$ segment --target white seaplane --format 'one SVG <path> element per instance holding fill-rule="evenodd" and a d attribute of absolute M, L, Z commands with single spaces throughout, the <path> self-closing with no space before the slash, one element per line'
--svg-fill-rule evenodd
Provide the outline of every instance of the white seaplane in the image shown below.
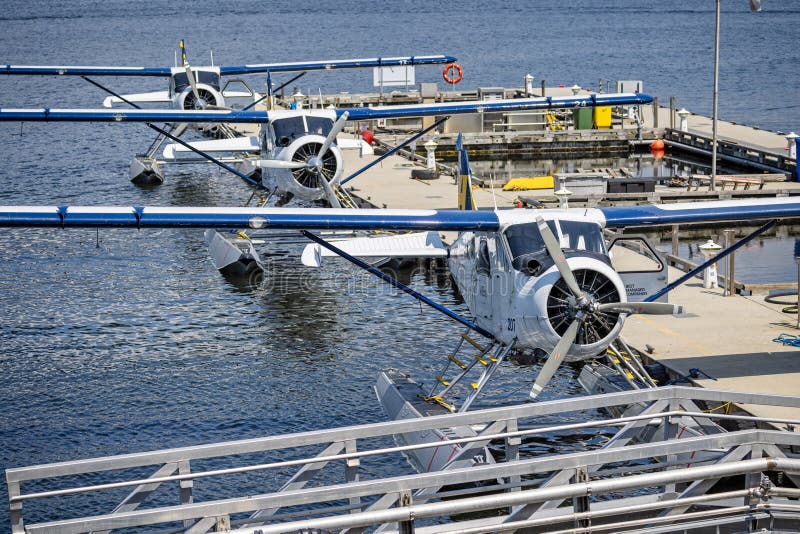
<path fill-rule="evenodd" d="M 620 332 L 627 314 L 680 314 L 682 307 L 655 301 L 692 276 L 693 272 L 668 285 L 637 287 L 614 271 L 602 230 L 660 225 L 769 219 L 769 223 L 715 257 L 717 261 L 781 219 L 800 217 L 800 198 L 772 198 L 651 205 L 539 210 L 519 209 L 487 211 L 474 209 L 466 152 L 461 149 L 459 210 L 424 210 L 296 208 L 0 206 L 0 227 L 197 228 L 272 230 L 297 230 L 314 244 L 303 251 L 302 263 L 318 267 L 326 254 L 345 258 L 437 309 L 490 341 L 477 359 L 486 365 L 474 391 L 459 409 L 465 411 L 512 348 L 537 349 L 549 355 L 532 388 L 530 397 L 537 397 L 562 362 L 591 359 L 603 353 Z M 356 257 L 444 257 L 472 316 L 472 320 L 444 308 Z M 414 233 L 331 243 L 310 230 L 378 230 Z M 444 246 L 438 235 L 444 231 L 459 232 L 451 246 Z M 433 398 L 443 406 L 445 392 Z M 475 365 L 462 366 L 462 376 Z"/>
<path fill-rule="evenodd" d="M 67 65 L 41 66 L 8 64 L 0 68 L 0 72 L 7 75 L 40 75 L 79 76 L 111 95 L 104 100 L 103 107 L 110 108 L 116 104 L 125 104 L 136 107 L 140 104 L 167 104 L 174 110 L 223 110 L 238 107 L 247 110 L 262 100 L 269 99 L 284 87 L 310 71 L 364 68 L 400 68 L 413 69 L 419 66 L 452 63 L 456 61 L 455 57 L 443 54 L 277 63 L 251 64 L 228 66 L 192 66 L 188 63 L 185 45 L 182 39 L 180 45 L 181 64 L 173 67 L 71 66 Z M 193 162 L 187 159 L 177 160 L 174 155 L 186 146 L 175 138 L 181 136 L 189 124 L 210 135 L 230 138 L 234 135 L 219 122 L 175 122 L 164 129 L 153 127 L 159 133 L 145 153 L 134 157 L 130 166 L 130 177 L 133 182 L 144 185 L 163 183 L 162 164 Z M 170 79 L 167 90 L 120 95 L 88 77 L 120 76 L 135 77 L 164 77 Z M 201 150 L 250 153 L 260 151 L 257 140 L 245 139 L 222 139 L 211 145 L 198 144 Z M 262 96 L 252 89 L 240 76 L 267 73 L 267 93 Z M 277 88 L 272 87 L 272 74 L 301 72 Z M 167 145 L 165 160 L 156 159 L 156 154 L 167 139 L 172 139 L 178 145 Z M 229 77 L 223 86 L 223 77 Z"/>
<path fill-rule="evenodd" d="M 682 312 L 682 307 L 659 301 L 671 290 L 783 219 L 800 217 L 800 198 L 771 198 L 650 205 L 562 209 L 476 210 L 471 193 L 470 173 L 465 151 L 461 148 L 459 187 L 459 210 L 423 210 L 294 208 L 53 206 L 0 206 L 0 227 L 107 228 L 197 228 L 270 230 L 296 230 L 313 242 L 301 255 L 304 264 L 319 267 L 325 255 L 343 257 L 455 320 L 486 339 L 479 342 L 463 333 L 449 361 L 456 365 L 456 375 L 448 380 L 441 377 L 434 388 L 427 392 L 405 374 L 390 369 L 381 374 L 375 390 L 390 418 L 418 417 L 468 409 L 512 349 L 532 349 L 548 357 L 534 381 L 529 396 L 536 398 L 563 362 L 593 359 L 602 355 L 620 333 L 629 314 L 673 314 Z M 612 267 L 610 248 L 603 237 L 603 229 L 764 219 L 769 222 L 691 272 L 668 284 L 661 271 L 655 271 L 655 285 L 625 278 Z M 358 258 L 373 257 L 444 257 L 472 316 L 467 318 L 435 302 Z M 473 464 L 477 457 L 455 445 L 451 454 L 435 456 L 439 448 L 421 449 L 411 462 L 424 471 Z M 388 237 L 362 238 L 332 243 L 311 230 L 375 230 L 410 232 Z M 482 370 L 470 393 L 457 408 L 449 396 L 475 366 Z M 442 429 L 440 438 L 475 435 L 471 428 Z M 479 352 L 467 363 L 458 358 L 458 351 L 467 344 Z M 431 442 L 430 435 L 402 435 L 407 443 Z M 459 232 L 450 247 L 442 243 L 439 232 Z M 492 461 L 487 453 L 480 457 Z"/>
<path fill-rule="evenodd" d="M 343 160 L 337 137 L 347 121 L 363 121 L 389 118 L 431 116 L 449 117 L 454 114 L 499 112 L 608 106 L 637 105 L 652 102 L 652 97 L 642 93 L 613 93 L 581 96 L 530 98 L 443 103 L 308 110 L 150 110 L 30 109 L 0 109 L 0 121 L 142 122 L 191 123 L 197 124 L 254 123 L 262 125 L 258 136 L 193 143 L 187 143 L 170 134 L 172 139 L 184 147 L 232 172 L 250 184 L 277 194 L 290 193 L 306 201 L 326 200 L 332 207 L 342 207 L 335 189 L 353 176 L 344 178 Z M 248 163 L 252 168 L 264 170 L 259 181 L 206 153 L 204 149 L 248 152 L 257 154 Z"/>

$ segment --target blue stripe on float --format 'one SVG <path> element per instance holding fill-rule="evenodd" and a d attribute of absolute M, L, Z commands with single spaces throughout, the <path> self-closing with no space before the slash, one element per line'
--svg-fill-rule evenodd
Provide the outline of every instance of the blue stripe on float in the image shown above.
<path fill-rule="evenodd" d="M 490 211 L 462 211 L 454 210 L 424 211 L 410 210 L 404 213 L 392 213 L 381 210 L 364 210 L 359 213 L 335 213 L 339 210 L 239 209 L 221 209 L 216 211 L 212 208 L 177 208 L 173 209 L 138 207 L 40 207 L 0 206 L 0 227 L 140 227 L 163 228 L 222 228 L 331 229 L 444 230 L 496 230 L 500 227 L 497 215 Z"/>
<path fill-rule="evenodd" d="M 765 199 L 755 202 L 742 201 L 737 204 L 726 202 L 715 202 L 679 205 L 671 205 L 667 208 L 655 205 L 604 207 L 598 209 L 605 215 L 606 227 L 619 227 L 712 222 L 800 217 L 800 199 Z"/>

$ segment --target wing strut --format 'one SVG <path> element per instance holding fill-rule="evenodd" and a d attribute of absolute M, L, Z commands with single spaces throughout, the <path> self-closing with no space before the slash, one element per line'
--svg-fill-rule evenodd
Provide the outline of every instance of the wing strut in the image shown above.
<path fill-rule="evenodd" d="M 268 98 L 274 94 L 279 92 L 288 85 L 298 79 L 307 74 L 307 71 L 304 71 L 298 74 L 274 89 L 271 88 L 271 79 L 269 71 L 267 73 L 268 82 L 267 83 L 267 91 L 264 96 L 242 108 L 242 111 L 246 111 L 252 108 L 259 103 Z"/>
<path fill-rule="evenodd" d="M 243 180 L 250 185 L 256 188 L 263 189 L 263 185 L 259 182 L 242 173 L 231 166 L 226 164 L 207 153 L 200 150 L 163 129 L 147 121 L 146 125 L 155 131 L 173 141 L 178 143 L 224 169 L 232 173 Z M 83 79 L 115 97 L 137 109 L 142 109 L 141 107 L 99 83 L 85 76 L 81 76 Z"/>
<path fill-rule="evenodd" d="M 491 333 L 458 314 L 425 296 L 374 267 L 342 250 L 313 233 L 306 230 L 301 230 L 302 235 L 322 246 L 330 250 L 339 256 L 347 260 L 397 288 L 407 293 L 416 299 L 486 337 L 490 339 L 495 339 Z"/>
<path fill-rule="evenodd" d="M 449 116 L 445 116 L 435 122 L 429 127 L 424 129 L 415 135 L 396 146 L 392 148 L 388 151 L 372 162 L 364 166 L 357 171 L 346 178 L 340 181 L 338 185 L 343 185 L 359 175 L 365 171 L 401 149 L 437 127 L 449 119 Z"/>
<path fill-rule="evenodd" d="M 748 242 L 757 237 L 777 224 L 778 220 L 774 219 L 768 222 L 747 236 L 743 238 L 729 247 L 721 251 L 712 258 L 699 265 L 652 295 L 646 298 L 643 302 L 651 302 L 656 300 L 673 289 L 700 273 L 706 268 L 727 256 Z M 728 283 L 731 293 L 733 280 L 729 279 Z"/>

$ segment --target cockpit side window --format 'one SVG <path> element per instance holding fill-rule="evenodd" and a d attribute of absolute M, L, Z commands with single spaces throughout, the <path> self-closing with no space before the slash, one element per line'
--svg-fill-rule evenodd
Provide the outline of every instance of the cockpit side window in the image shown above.
<path fill-rule="evenodd" d="M 490 253 L 487 239 L 483 238 L 480 241 L 477 252 L 476 267 L 477 272 L 481 274 L 490 274 Z"/>

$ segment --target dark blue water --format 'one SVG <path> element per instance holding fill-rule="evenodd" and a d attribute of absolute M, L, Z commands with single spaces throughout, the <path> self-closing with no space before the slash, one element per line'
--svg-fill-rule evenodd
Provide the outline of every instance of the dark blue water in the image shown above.
<path fill-rule="evenodd" d="M 227 282 L 212 268 L 199 231 L 103 231 L 84 231 L 0 230 L 0 468 L 384 420 L 370 389 L 379 371 L 392 365 L 427 379 L 439 368 L 460 327 L 336 261 L 320 272 L 299 268 L 296 245 L 279 245 L 273 251 L 267 281 L 247 288 Z M 457 54 L 466 71 L 462 87 L 520 85 L 528 72 L 553 84 L 595 86 L 598 79 L 643 79 L 645 90 L 704 114 L 711 109 L 712 1 L 671 10 L 662 2 L 477 3 L 456 8 L 450 2 L 243 2 L 6 1 L 0 20 L 0 50 L 6 63 L 168 65 L 179 38 L 187 39 L 192 63 L 205 63 L 211 48 L 218 64 L 429 53 Z M 142 125 L 0 124 L 0 203 L 53 204 L 241 205 L 249 193 L 228 175 L 206 167 L 169 172 L 166 184 L 146 191 L 127 183 L 127 166 L 132 153 L 143 150 L 153 136 Z M 722 34 L 721 117 L 787 132 L 798 127 L 796 35 L 800 9 L 796 2 L 769 3 L 762 14 L 749 14 L 745 2 L 725 2 Z M 1 78 L 0 106 L 97 106 L 104 96 L 80 79 Z M 489 402 L 522 401 L 535 369 L 508 366 L 497 373 Z M 308 75 L 301 84 L 306 92 L 371 89 L 371 72 Z M 412 277 L 411 285 L 465 314 L 466 310 L 449 287 L 421 274 Z M 561 369 L 547 396 L 577 394 L 572 369 Z M 162 89 L 157 83 L 120 79 L 111 84 L 121 92 Z M 440 81 L 438 67 L 419 70 L 419 81 Z M 376 474 L 406 470 L 405 465 L 385 465 Z M 0 503 L 0 525 L 8 525 L 7 509 Z"/>

